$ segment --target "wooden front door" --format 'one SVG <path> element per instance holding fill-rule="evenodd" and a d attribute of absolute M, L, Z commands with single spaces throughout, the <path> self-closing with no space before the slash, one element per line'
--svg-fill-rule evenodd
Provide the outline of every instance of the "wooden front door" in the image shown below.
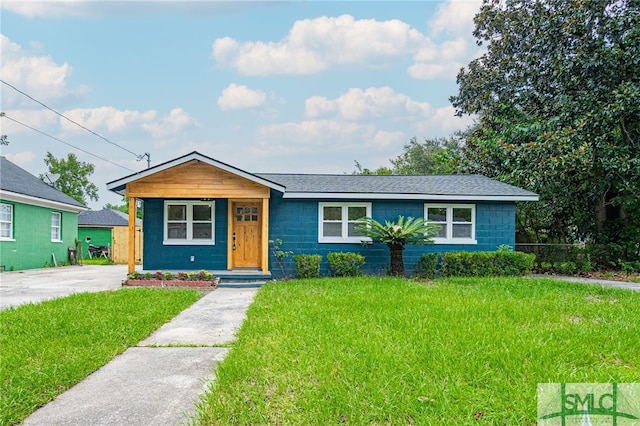
<path fill-rule="evenodd" d="M 262 202 L 244 201 L 246 202 L 233 202 L 232 205 L 232 268 L 256 268 L 260 267 L 260 258 L 262 224 Z"/>

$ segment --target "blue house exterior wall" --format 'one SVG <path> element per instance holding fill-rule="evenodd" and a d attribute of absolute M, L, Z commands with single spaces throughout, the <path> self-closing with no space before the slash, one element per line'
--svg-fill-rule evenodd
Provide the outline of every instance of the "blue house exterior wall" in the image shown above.
<path fill-rule="evenodd" d="M 209 270 L 227 270 L 227 221 L 228 203 L 226 199 L 216 199 L 215 204 L 215 245 L 163 245 L 164 228 L 164 199 L 145 199 L 144 206 L 143 224 L 144 228 L 143 239 L 143 249 L 144 255 L 143 270 L 167 270 L 188 271 L 204 269 Z M 194 256 L 194 262 L 190 261 L 190 256 Z"/>
<path fill-rule="evenodd" d="M 386 275 L 390 261 L 388 247 L 381 242 L 367 245 L 355 244 L 330 244 L 318 242 L 318 202 L 347 200 L 283 199 L 282 193 L 271 191 L 269 222 L 269 240 L 282 240 L 281 250 L 294 252 L 280 264 L 270 249 L 269 266 L 272 277 L 295 276 L 295 264 L 292 256 L 299 254 L 322 254 L 321 275 L 326 275 L 330 273 L 326 255 L 331 252 L 356 252 L 364 255 L 366 263 L 363 269 L 367 274 Z M 225 270 L 227 266 L 227 237 L 228 199 L 215 199 L 215 245 L 202 246 L 180 245 L 163 245 L 163 199 L 147 199 L 144 205 L 144 270 Z M 515 202 L 464 202 L 476 205 L 476 244 L 455 245 L 451 244 L 408 245 L 403 253 L 407 273 L 411 274 L 422 253 L 454 251 L 495 251 L 501 244 L 515 246 Z M 395 220 L 399 215 L 417 217 L 424 216 L 424 200 L 373 200 L 372 205 L 372 217 L 378 221 Z M 190 255 L 195 257 L 194 263 L 190 261 Z"/>
<path fill-rule="evenodd" d="M 369 274 L 386 275 L 390 263 L 389 251 L 385 243 L 374 243 L 369 245 L 353 244 L 330 244 L 318 242 L 318 201 L 346 201 L 344 200 L 317 200 L 283 199 L 281 194 L 272 190 L 270 205 L 269 240 L 282 240 L 280 250 L 293 252 L 281 265 L 271 252 L 269 262 L 273 277 L 281 277 L 283 268 L 285 276 L 295 276 L 295 264 L 293 258 L 296 254 L 320 254 L 323 258 L 321 265 L 321 275 L 326 275 L 330 273 L 326 255 L 331 252 L 354 252 L 362 254 L 365 258 L 364 271 Z M 515 246 L 515 202 L 468 202 L 476 204 L 476 244 L 467 244 L 457 245 L 451 244 L 407 245 L 404 254 L 405 265 L 408 275 L 412 273 L 415 265 L 423 253 L 455 251 L 494 251 L 502 244 Z M 372 205 L 372 217 L 379 221 L 394 220 L 401 215 L 408 217 L 424 217 L 424 204 L 428 202 L 423 200 L 404 200 L 400 201 L 384 200 L 373 200 Z"/>

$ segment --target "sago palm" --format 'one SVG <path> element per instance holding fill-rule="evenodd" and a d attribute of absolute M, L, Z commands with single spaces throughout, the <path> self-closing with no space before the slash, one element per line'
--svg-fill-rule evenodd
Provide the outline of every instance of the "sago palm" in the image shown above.
<path fill-rule="evenodd" d="M 405 270 L 403 258 L 403 251 L 406 244 L 428 244 L 433 242 L 432 238 L 436 235 L 440 225 L 432 224 L 428 223 L 424 218 L 410 218 L 405 219 L 404 216 L 399 216 L 396 222 L 387 221 L 383 224 L 367 216 L 357 221 L 359 225 L 355 230 L 375 241 L 386 243 L 390 250 L 391 272 L 392 276 L 405 276 Z"/>

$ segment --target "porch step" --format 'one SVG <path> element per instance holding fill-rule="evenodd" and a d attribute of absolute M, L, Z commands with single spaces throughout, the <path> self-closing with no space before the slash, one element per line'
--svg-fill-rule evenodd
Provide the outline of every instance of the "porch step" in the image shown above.
<path fill-rule="evenodd" d="M 266 283 L 266 282 L 271 280 L 271 274 L 262 274 L 261 272 L 251 271 L 244 272 L 240 271 L 216 271 L 214 275 L 220 278 L 219 287 L 247 288 L 260 287 Z"/>

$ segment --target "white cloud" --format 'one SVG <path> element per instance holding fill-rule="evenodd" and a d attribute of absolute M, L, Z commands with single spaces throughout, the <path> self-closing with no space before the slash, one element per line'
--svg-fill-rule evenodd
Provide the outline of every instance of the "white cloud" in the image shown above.
<path fill-rule="evenodd" d="M 8 160 L 23 168 L 27 168 L 36 158 L 36 153 L 29 151 L 22 152 L 13 153 L 7 153 L 5 156 Z"/>
<path fill-rule="evenodd" d="M 2 53 L 2 63 L 0 70 L 3 80 L 39 100 L 44 102 L 64 97 L 72 93 L 66 82 L 72 71 L 71 66 L 66 63 L 57 65 L 50 56 L 37 56 L 24 51 L 20 45 L 12 42 L 4 35 L 0 34 L 0 49 Z M 18 105 L 33 104 L 27 98 L 10 88 L 4 87 L 2 91 L 3 105 L 14 106 Z"/>
<path fill-rule="evenodd" d="M 431 35 L 436 36 L 444 33 L 457 35 L 470 36 L 474 28 L 473 18 L 478 13 L 482 3 L 482 0 L 448 0 L 437 7 L 436 14 L 430 23 Z"/>
<path fill-rule="evenodd" d="M 337 17 L 321 17 L 296 21 L 285 38 L 276 42 L 251 41 L 241 43 L 228 37 L 218 39 L 213 42 L 213 57 L 220 66 L 234 68 L 240 73 L 246 75 L 294 74 L 311 74 L 323 71 L 333 66 L 357 66 L 371 68 L 383 67 L 395 64 L 411 53 L 416 51 L 425 40 L 421 33 L 400 20 L 377 21 L 372 19 L 356 20 L 351 15 L 344 15 Z"/>
<path fill-rule="evenodd" d="M 450 135 L 457 130 L 462 130 L 468 127 L 474 123 L 475 117 L 471 116 L 466 116 L 459 117 L 455 115 L 455 108 L 452 106 L 445 106 L 447 107 L 437 108 L 432 115 L 423 120 L 417 121 L 413 126 L 416 132 L 422 134 L 429 135 L 429 137 L 437 137 Z"/>
<path fill-rule="evenodd" d="M 51 130 L 57 123 L 58 116 L 54 113 L 48 110 L 43 109 L 37 110 L 13 109 L 5 112 L 6 117 L 2 119 L 2 133 L 9 135 L 9 140 L 10 142 L 13 135 L 21 133 L 33 133 L 33 130 L 26 127 L 11 120 L 13 119 L 44 132 L 54 131 L 56 130 Z"/>
<path fill-rule="evenodd" d="M 331 100 L 325 97 L 315 96 L 307 99 L 305 103 L 306 107 L 306 115 L 311 118 L 316 118 L 324 116 L 334 116 L 346 120 L 360 120 L 374 118 L 392 118 L 396 117 L 405 118 L 416 115 L 421 117 L 426 116 L 432 111 L 432 107 L 426 102 L 413 101 L 408 95 L 396 92 L 391 87 L 371 87 L 364 90 L 357 88 L 352 88 L 337 98 Z"/>
<path fill-rule="evenodd" d="M 125 16 L 149 14 L 192 15 L 198 16 L 207 15 L 223 15 L 237 12 L 250 7 L 263 6 L 270 6 L 272 2 L 238 2 L 199 0 L 187 1 L 160 1 L 154 0 L 130 1 L 78 0 L 4 0 L 1 4 L 1 8 L 29 18 L 37 18 L 84 17 Z"/>
<path fill-rule="evenodd" d="M 226 88 L 222 92 L 221 96 L 218 98 L 217 103 L 220 109 L 225 111 L 230 110 L 253 108 L 263 106 L 266 102 L 267 97 L 265 92 L 261 90 L 254 90 L 250 89 L 245 85 L 237 85 L 232 83 Z"/>
<path fill-rule="evenodd" d="M 148 131 L 153 137 L 157 138 L 166 137 L 171 135 L 175 135 L 189 128 L 201 126 L 199 122 L 192 117 L 181 108 L 173 108 L 169 115 L 162 118 L 162 120 L 155 122 L 142 124 L 142 128 Z"/>
<path fill-rule="evenodd" d="M 343 146 L 346 141 L 349 144 L 361 144 L 362 137 L 371 138 L 375 133 L 374 126 L 334 120 L 309 120 L 300 122 L 292 122 L 270 125 L 259 128 L 257 134 L 260 139 L 297 141 L 296 146 L 292 149 L 305 149 L 310 146 Z"/>
<path fill-rule="evenodd" d="M 76 122 L 96 132 L 103 131 L 113 132 L 122 131 L 131 126 L 140 125 L 147 123 L 152 123 L 156 118 L 157 112 L 153 110 L 143 112 L 127 110 L 119 110 L 110 106 L 93 108 L 80 108 L 71 110 L 64 112 L 64 115 Z M 81 128 L 61 118 L 60 122 L 63 130 L 73 132 L 85 132 Z"/>

